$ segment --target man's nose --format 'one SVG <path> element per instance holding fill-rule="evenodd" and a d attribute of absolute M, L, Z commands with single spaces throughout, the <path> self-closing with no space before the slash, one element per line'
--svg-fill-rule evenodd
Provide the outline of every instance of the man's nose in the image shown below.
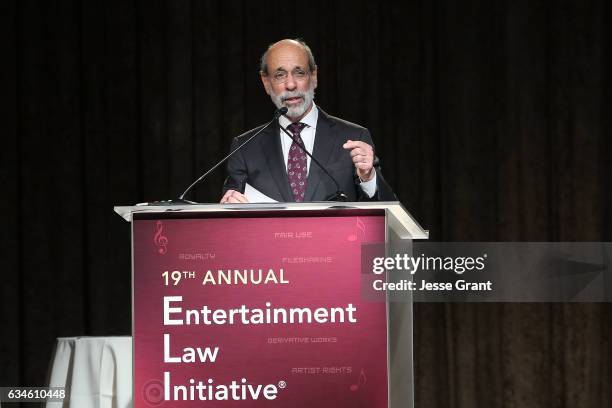
<path fill-rule="evenodd" d="M 287 77 L 287 80 L 285 84 L 285 88 L 290 91 L 295 89 L 297 87 L 297 83 L 293 77 L 293 76 L 290 72 Z"/>

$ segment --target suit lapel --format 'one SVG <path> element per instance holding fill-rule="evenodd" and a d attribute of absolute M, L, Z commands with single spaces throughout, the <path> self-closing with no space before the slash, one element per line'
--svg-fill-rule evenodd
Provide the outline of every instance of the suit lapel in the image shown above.
<path fill-rule="evenodd" d="M 278 122 L 276 122 L 262 133 L 266 133 L 261 135 L 263 141 L 261 144 L 262 152 L 272 177 L 275 182 L 281 197 L 286 202 L 290 202 L 294 201 L 293 196 L 291 192 L 283 157 L 282 148 L 279 135 L 280 130 Z"/>
<path fill-rule="evenodd" d="M 328 119 L 328 115 L 319 108 L 319 112 L 318 117 L 314 145 L 312 154 L 322 165 L 327 167 L 329 161 L 332 156 L 333 150 L 338 147 L 336 140 L 337 136 L 333 129 L 333 122 Z M 317 165 L 311 160 L 306 191 L 304 201 L 312 201 L 320 183 L 321 177 L 327 177 Z M 321 200 L 326 199 L 323 196 Z"/>

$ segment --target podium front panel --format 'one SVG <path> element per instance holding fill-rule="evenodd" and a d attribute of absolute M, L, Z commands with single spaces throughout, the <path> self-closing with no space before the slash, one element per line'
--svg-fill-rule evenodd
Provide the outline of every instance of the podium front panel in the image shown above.
<path fill-rule="evenodd" d="M 265 211 L 244 213 L 152 213 L 134 214 L 132 224 L 133 244 L 134 407 L 235 407 L 387 407 L 389 402 L 387 304 L 368 301 L 361 296 L 361 245 L 385 242 L 385 210 L 338 209 L 331 211 Z"/>

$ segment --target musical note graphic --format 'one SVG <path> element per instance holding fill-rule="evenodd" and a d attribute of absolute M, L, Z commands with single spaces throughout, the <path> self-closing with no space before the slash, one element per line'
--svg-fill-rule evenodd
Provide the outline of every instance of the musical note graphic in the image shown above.
<path fill-rule="evenodd" d="M 360 387 L 365 385 L 367 381 L 367 377 L 366 376 L 365 371 L 362 367 L 357 383 L 355 384 L 350 385 L 349 389 L 354 392 L 358 391 Z"/>
<path fill-rule="evenodd" d="M 365 238 L 366 228 L 366 226 L 364 222 L 358 217 L 357 218 L 356 226 L 359 231 L 359 235 L 363 236 L 362 237 L 362 239 Z"/>
<path fill-rule="evenodd" d="M 347 240 L 353 242 L 358 240 L 360 237 L 362 242 L 365 239 L 366 227 L 365 223 L 358 217 L 357 216 L 356 224 L 355 226 L 357 230 L 357 232 L 353 234 L 350 234 L 347 238 Z"/>
<path fill-rule="evenodd" d="M 158 220 L 155 225 L 156 227 L 156 232 L 154 236 L 153 241 L 158 247 L 158 252 L 162 255 L 166 254 L 167 250 L 168 238 L 164 235 L 163 234 L 163 225 L 162 221 Z"/>

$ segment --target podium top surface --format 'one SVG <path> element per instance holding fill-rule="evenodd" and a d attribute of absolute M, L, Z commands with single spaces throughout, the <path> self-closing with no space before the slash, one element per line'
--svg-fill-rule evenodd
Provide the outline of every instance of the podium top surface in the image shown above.
<path fill-rule="evenodd" d="M 379 209 L 386 210 L 389 226 L 401 239 L 428 239 L 429 232 L 421 227 L 418 223 L 399 202 L 395 201 L 387 202 L 318 202 L 296 203 L 260 203 L 238 204 L 216 204 L 154 205 L 114 206 L 114 211 L 127 221 L 131 223 L 133 214 L 140 213 L 152 214 L 157 213 L 208 213 L 251 211 L 319 211 L 329 209 L 339 210 L 344 209 L 359 209 L 372 210 Z"/>

